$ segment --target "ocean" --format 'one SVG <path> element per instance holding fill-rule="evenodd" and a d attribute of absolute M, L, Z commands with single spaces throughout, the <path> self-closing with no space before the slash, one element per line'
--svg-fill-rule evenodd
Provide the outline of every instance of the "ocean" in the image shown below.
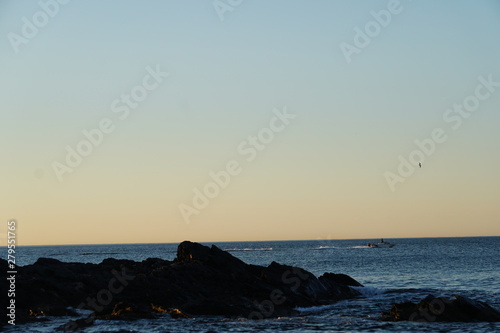
<path fill-rule="evenodd" d="M 249 264 L 268 265 L 273 261 L 304 268 L 318 276 L 326 272 L 348 274 L 366 287 L 358 288 L 364 296 L 326 306 L 299 309 L 298 316 L 259 320 L 235 319 L 210 316 L 203 316 L 186 320 L 172 319 L 169 315 L 155 320 L 140 320 L 131 322 L 98 320 L 94 326 L 87 328 L 85 332 L 301 332 L 500 332 L 500 323 L 380 322 L 381 312 L 390 310 L 392 303 L 408 301 L 418 302 L 429 294 L 449 297 L 456 294 L 483 301 L 500 310 L 500 237 L 468 237 L 464 238 L 440 238 L 386 239 L 397 246 L 390 248 L 368 248 L 367 243 L 379 240 L 319 240 L 297 241 L 233 242 L 213 243 Z M 139 261 L 152 257 L 174 260 L 178 244 L 125 244 L 118 245 L 30 246 L 18 247 L 16 253 L 18 265 L 22 266 L 34 263 L 41 256 L 68 262 L 100 263 L 104 258 L 128 259 Z M 59 318 L 41 323 L 35 323 L 4 327 L 4 332 L 54 332 L 56 328 L 74 318 Z"/>

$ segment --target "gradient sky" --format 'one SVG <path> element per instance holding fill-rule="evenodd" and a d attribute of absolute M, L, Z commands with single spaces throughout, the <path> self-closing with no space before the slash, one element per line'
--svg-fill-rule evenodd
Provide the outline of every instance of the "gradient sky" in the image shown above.
<path fill-rule="evenodd" d="M 500 82 L 500 3 L 496 1 L 400 1 L 399 10 L 348 63 L 340 47 L 341 43 L 354 44 L 356 26 L 363 31 L 374 18 L 370 11 L 387 10 L 389 1 L 243 1 L 220 19 L 212 1 L 72 1 L 64 5 L 16 52 L 11 43 L 12 33 L 22 37 L 24 23 L 43 9 L 38 1 L 0 1 L 0 186 L 0 234 L 4 245 L 8 219 L 18 220 L 18 243 L 22 245 L 207 241 L 422 237 L 500 235 L 500 86 L 456 129 L 442 118 L 448 109 L 474 95 L 480 76 Z M 230 160 L 239 161 L 242 170 L 189 224 L 184 221 L 178 205 L 192 205 L 195 188 L 201 189 L 212 180 L 208 173 L 223 170 Z M 52 167 L 54 161 L 64 163 L 67 145 L 74 148 L 85 138 L 81 131 L 96 128 L 104 117 L 112 120 L 115 127 L 81 164 L 59 181 Z M 429 138 L 434 128 L 442 128 L 448 136 L 411 176 L 391 190 L 384 176 L 386 172 L 397 173 L 400 155 L 406 158 L 417 148 L 414 141 Z M 123 121 L 112 110 L 111 103 L 141 84 L 149 66 L 170 73 Z M 275 109 L 297 115 L 250 163 L 236 148 L 245 140 L 269 125 Z"/>

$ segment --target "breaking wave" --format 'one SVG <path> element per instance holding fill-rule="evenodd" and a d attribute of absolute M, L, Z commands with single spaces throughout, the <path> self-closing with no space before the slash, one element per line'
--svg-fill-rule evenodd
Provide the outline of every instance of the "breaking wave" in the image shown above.
<path fill-rule="evenodd" d="M 271 251 L 274 249 L 272 248 L 241 248 L 243 249 L 237 248 L 228 248 L 230 249 L 225 249 L 223 250 L 228 252 L 245 251 Z"/>
<path fill-rule="evenodd" d="M 318 250 L 335 249 L 363 249 L 368 248 L 370 247 L 366 245 L 363 245 L 359 246 L 350 246 L 346 247 L 330 246 L 321 246 L 313 248 L 310 249 L 312 250 Z"/>

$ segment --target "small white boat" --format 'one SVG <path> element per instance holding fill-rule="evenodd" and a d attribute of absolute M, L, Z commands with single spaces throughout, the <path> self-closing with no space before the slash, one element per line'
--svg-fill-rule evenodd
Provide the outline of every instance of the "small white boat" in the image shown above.
<path fill-rule="evenodd" d="M 380 242 L 376 243 L 368 243 L 368 247 L 373 248 L 391 248 L 395 246 L 396 244 L 385 241 L 383 240 L 385 239 L 381 239 Z"/>

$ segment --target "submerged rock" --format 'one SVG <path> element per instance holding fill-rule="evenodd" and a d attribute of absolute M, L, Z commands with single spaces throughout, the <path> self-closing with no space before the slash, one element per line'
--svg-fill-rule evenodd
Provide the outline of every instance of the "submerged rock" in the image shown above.
<path fill-rule="evenodd" d="M 46 315 L 76 315 L 74 309 L 85 309 L 94 311 L 90 317 L 73 321 L 69 326 L 81 328 L 92 324 L 95 319 L 121 319 L 154 318 L 167 314 L 179 319 L 197 315 L 243 316 L 257 319 L 295 314 L 294 308 L 327 304 L 360 295 L 352 286 L 362 286 L 348 275 L 327 273 L 318 278 L 311 273 L 300 268 L 273 263 L 266 267 L 247 264 L 215 246 L 209 247 L 187 241 L 178 245 L 177 258 L 173 261 L 152 258 L 139 262 L 128 260 L 106 259 L 101 264 L 78 263 L 66 263 L 51 259 L 40 259 L 34 264 L 18 268 L 16 301 L 18 323 Z"/>
<path fill-rule="evenodd" d="M 409 302 L 394 304 L 389 313 L 382 313 L 382 319 L 390 321 L 413 321 L 436 322 L 500 322 L 500 312 L 483 302 L 470 299 L 456 294 L 453 298 L 437 297 L 430 295 L 417 304 Z"/>

